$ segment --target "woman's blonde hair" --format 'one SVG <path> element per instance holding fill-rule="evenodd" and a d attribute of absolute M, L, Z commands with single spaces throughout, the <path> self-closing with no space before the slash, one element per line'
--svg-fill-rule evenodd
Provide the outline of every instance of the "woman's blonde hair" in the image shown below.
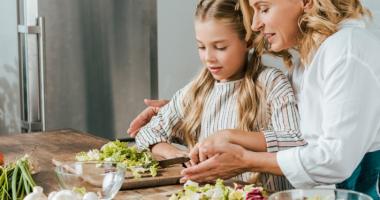
<path fill-rule="evenodd" d="M 363 7 L 359 0 L 311 0 L 311 9 L 304 13 L 299 18 L 298 24 L 301 34 L 298 43 L 299 45 L 295 48 L 299 51 L 302 63 L 307 64 L 310 62 L 313 52 L 317 49 L 326 38 L 338 31 L 339 25 L 343 20 L 350 19 L 358 19 L 366 16 L 371 18 L 371 14 L 367 9 Z M 249 5 L 248 0 L 239 0 L 240 4 L 246 9 L 242 9 L 244 20 L 246 21 L 245 28 L 251 32 L 251 28 L 253 12 Z M 291 56 L 286 50 L 284 51 L 275 53 L 271 52 L 269 53 L 279 56 L 283 58 L 289 68 L 291 64 Z M 265 52 L 265 41 L 261 35 L 255 41 L 254 47 L 260 52 Z"/>
<path fill-rule="evenodd" d="M 258 76 L 263 69 L 260 56 L 258 56 L 257 52 L 250 53 L 250 59 L 248 59 L 248 50 L 247 53 L 247 61 L 244 70 L 244 76 L 242 81 L 238 88 L 238 93 L 239 93 L 237 106 L 238 112 L 238 129 L 249 131 L 253 131 L 258 122 L 257 116 L 264 111 L 260 109 L 261 103 L 264 103 L 263 91 L 258 81 Z M 178 131 L 182 133 L 187 144 L 191 148 L 196 142 L 201 124 L 202 112 L 204 108 L 204 104 L 214 85 L 215 80 L 207 68 L 204 67 L 199 75 L 192 82 L 187 92 L 185 93 L 183 103 L 184 113 L 184 117 Z M 216 20 L 233 28 L 241 39 L 246 41 L 248 46 L 252 40 L 250 35 L 248 35 L 244 26 L 242 13 L 239 7 L 238 0 L 200 0 L 196 8 L 195 17 L 196 20 Z"/>
<path fill-rule="evenodd" d="M 312 4 L 310 10 L 306 12 L 300 17 L 298 22 L 300 30 L 302 34 L 299 43 L 298 49 L 300 53 L 301 59 L 303 63 L 308 64 L 311 60 L 312 55 L 314 51 L 318 48 L 325 39 L 338 31 L 339 25 L 341 22 L 347 19 L 358 19 L 366 16 L 371 17 L 371 13 L 365 8 L 361 4 L 360 0 L 310 0 Z"/>

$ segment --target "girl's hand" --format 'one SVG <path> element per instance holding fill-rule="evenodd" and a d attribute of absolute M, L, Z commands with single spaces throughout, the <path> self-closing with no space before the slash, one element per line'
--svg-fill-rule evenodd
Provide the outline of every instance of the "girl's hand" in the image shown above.
<path fill-rule="evenodd" d="M 191 151 L 190 150 L 189 156 L 191 159 L 190 163 L 193 165 L 197 164 L 206 160 L 209 158 L 214 156 L 214 154 L 208 150 L 213 148 L 217 145 L 223 144 L 232 142 L 231 141 L 231 137 L 230 136 L 233 131 L 234 130 L 222 130 L 224 131 L 219 131 L 209 137 L 203 141 L 196 144 Z"/>
<path fill-rule="evenodd" d="M 130 124 L 129 128 L 127 131 L 127 132 L 131 137 L 135 137 L 140 129 L 142 127 L 148 123 L 151 119 L 152 117 L 156 115 L 161 107 L 165 105 L 170 101 L 166 100 L 156 100 L 144 99 L 144 102 L 148 107 L 141 112 Z"/>
<path fill-rule="evenodd" d="M 199 151 L 203 151 L 204 156 L 208 158 L 198 164 L 182 170 L 181 174 L 184 176 L 181 180 L 181 182 L 185 182 L 187 180 L 192 180 L 198 182 L 208 182 L 216 180 L 218 178 L 227 179 L 235 176 L 241 173 L 249 170 L 249 164 L 245 158 L 245 154 L 249 151 L 238 145 L 230 143 L 223 143 L 219 144 L 214 144 L 213 146 L 209 146 L 205 149 L 201 150 L 203 148 L 199 147 Z"/>

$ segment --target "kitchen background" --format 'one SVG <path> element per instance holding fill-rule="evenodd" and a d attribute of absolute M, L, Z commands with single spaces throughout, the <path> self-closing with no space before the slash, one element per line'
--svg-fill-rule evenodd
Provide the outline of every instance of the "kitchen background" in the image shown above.
<path fill-rule="evenodd" d="M 163 0 L 111 0 L 107 1 L 97 0 L 1 0 L 0 5 L 0 95 L 0 134 L 24 132 L 39 130 L 44 126 L 48 130 L 71 128 L 111 139 L 127 137 L 125 132 L 130 122 L 144 107 L 143 98 L 170 98 L 174 92 L 185 85 L 198 71 L 201 67 L 197 52 L 193 27 L 193 12 L 197 1 Z M 363 0 L 364 4 L 371 10 L 374 16 L 374 22 L 370 27 L 380 39 L 380 0 Z M 26 34 L 25 26 L 16 25 L 34 25 L 38 16 L 45 16 L 45 36 L 38 40 L 38 35 L 32 33 Z M 282 68 L 281 61 L 266 56 L 264 63 Z M 38 66 L 45 67 L 44 85 L 40 84 Z M 44 95 L 39 95 L 38 90 L 44 86 Z M 40 111 L 43 106 L 46 112 Z"/>

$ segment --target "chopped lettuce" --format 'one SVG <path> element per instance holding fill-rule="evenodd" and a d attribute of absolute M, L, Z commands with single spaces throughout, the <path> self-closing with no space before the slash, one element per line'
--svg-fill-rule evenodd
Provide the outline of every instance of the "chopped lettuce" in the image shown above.
<path fill-rule="evenodd" d="M 128 143 L 117 141 L 112 141 L 102 146 L 100 150 L 96 149 L 91 150 L 87 152 L 80 152 L 76 154 L 76 161 L 88 161 L 111 162 L 116 162 L 120 165 L 124 167 L 132 173 L 135 178 L 140 178 L 143 173 L 150 173 L 153 177 L 157 175 L 158 163 L 152 156 L 148 151 L 140 151 L 134 146 L 128 148 Z"/>
<path fill-rule="evenodd" d="M 195 182 L 188 180 L 184 185 L 184 189 L 174 194 L 172 194 L 169 200 L 243 200 L 247 199 L 252 200 L 267 199 L 267 195 L 265 191 L 264 191 L 262 187 L 256 187 L 253 185 L 247 185 L 243 188 L 236 188 L 238 187 L 233 188 L 228 186 L 225 186 L 223 180 L 218 179 L 214 185 L 207 184 L 203 186 L 199 186 L 199 184 Z M 255 196 L 251 195 L 254 194 Z"/>

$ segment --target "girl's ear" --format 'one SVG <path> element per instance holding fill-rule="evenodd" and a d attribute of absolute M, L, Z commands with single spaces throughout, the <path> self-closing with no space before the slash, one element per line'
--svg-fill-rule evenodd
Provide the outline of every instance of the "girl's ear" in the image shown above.
<path fill-rule="evenodd" d="M 313 0 L 302 0 L 303 2 L 303 8 L 304 12 L 307 12 L 311 10 L 313 6 Z"/>

